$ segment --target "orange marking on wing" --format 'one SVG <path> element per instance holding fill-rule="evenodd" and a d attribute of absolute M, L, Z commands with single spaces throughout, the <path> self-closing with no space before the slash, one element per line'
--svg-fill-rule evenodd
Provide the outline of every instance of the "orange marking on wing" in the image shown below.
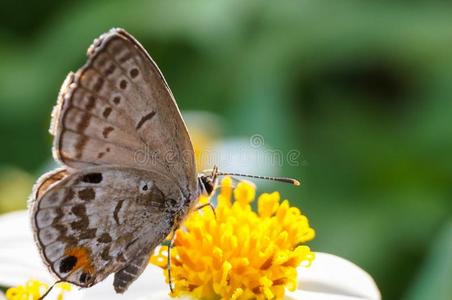
<path fill-rule="evenodd" d="M 65 250 L 65 255 L 68 256 L 72 256 L 77 258 L 76 264 L 75 265 L 72 270 L 73 271 L 80 269 L 87 273 L 91 273 L 91 275 L 94 271 L 94 270 L 89 249 L 88 249 L 84 247 L 73 247 Z"/>

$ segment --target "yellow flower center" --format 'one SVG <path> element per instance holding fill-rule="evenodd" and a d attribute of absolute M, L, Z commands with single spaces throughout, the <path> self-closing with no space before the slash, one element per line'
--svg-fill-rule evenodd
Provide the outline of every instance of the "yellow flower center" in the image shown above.
<path fill-rule="evenodd" d="M 284 296 L 285 289 L 295 290 L 297 286 L 297 267 L 301 264 L 309 266 L 314 258 L 314 253 L 304 243 L 314 238 L 314 230 L 309 226 L 308 219 L 296 208 L 290 206 L 286 199 L 281 204 L 279 192 L 259 195 L 256 214 L 250 206 L 255 197 L 255 186 L 243 180 L 233 190 L 231 178 L 225 177 L 222 182 L 215 216 L 208 208 L 191 214 L 186 220 L 181 228 L 176 231 L 174 246 L 171 250 L 171 278 L 174 285 L 173 297 L 188 293 L 199 299 L 280 299 Z M 167 270 L 167 246 L 162 246 L 150 260 L 150 262 Z M 168 283 L 168 271 L 165 275 Z M 235 201 L 231 202 L 232 194 Z M 203 203 L 207 199 L 200 199 Z"/>

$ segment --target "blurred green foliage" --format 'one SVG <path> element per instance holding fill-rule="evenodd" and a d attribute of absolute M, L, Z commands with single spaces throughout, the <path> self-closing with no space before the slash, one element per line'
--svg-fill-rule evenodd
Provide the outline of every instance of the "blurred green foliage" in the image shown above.
<path fill-rule="evenodd" d="M 95 37 L 112 27 L 124 27 L 139 39 L 158 63 L 183 110 L 207 110 L 223 116 L 227 123 L 224 129 L 228 136 L 261 134 L 267 143 L 280 150 L 300 149 L 305 163 L 297 167 L 286 165 L 282 173 L 303 179 L 302 189 L 278 185 L 273 187 L 300 205 L 317 231 L 317 237 L 311 245 L 314 250 L 337 254 L 353 261 L 368 271 L 376 280 L 385 299 L 428 299 L 431 291 L 445 290 L 444 294 L 433 294 L 435 299 L 451 299 L 450 289 L 445 288 L 452 278 L 438 278 L 451 275 L 433 256 L 450 261 L 450 245 L 452 235 L 445 225 L 451 220 L 452 174 L 452 5 L 439 1 L 390 2 L 360 1 L 215 1 L 205 0 L 183 1 L 37 1 L 19 2 L 3 1 L 0 16 L 0 162 L 2 173 L 0 209 L 4 211 L 24 206 L 33 181 L 27 173 L 37 177 L 51 160 L 51 138 L 47 131 L 51 109 L 55 102 L 58 89 L 69 70 L 75 70 L 84 62 L 86 48 Z M 27 174 L 13 181 L 22 192 L 6 193 L 6 187 L 21 171 Z"/>

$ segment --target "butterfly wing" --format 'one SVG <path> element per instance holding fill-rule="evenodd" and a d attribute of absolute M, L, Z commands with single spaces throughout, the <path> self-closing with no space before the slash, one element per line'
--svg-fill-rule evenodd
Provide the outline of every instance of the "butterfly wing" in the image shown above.
<path fill-rule="evenodd" d="M 174 225 L 176 214 L 181 211 L 177 204 L 183 196 L 180 190 L 171 183 L 164 175 L 137 169 L 112 166 L 96 166 L 79 171 L 62 170 L 45 175 L 33 192 L 31 204 L 32 224 L 34 228 L 34 235 L 41 256 L 51 272 L 60 279 L 82 287 L 89 287 L 102 280 L 112 273 L 119 273 L 115 278 L 115 289 L 122 293 L 128 286 L 145 268 L 144 260 L 149 258 L 151 252 L 169 233 Z"/>
<path fill-rule="evenodd" d="M 88 50 L 88 62 L 75 73 L 69 73 L 60 91 L 58 103 L 54 109 L 50 131 L 54 136 L 54 157 L 65 165 L 78 169 L 95 165 L 119 165 L 152 170 L 174 177 L 185 188 L 193 191 L 196 187 L 196 174 L 193 150 L 187 130 L 173 96 L 162 74 L 147 52 L 132 36 L 122 29 L 112 29 L 95 40 Z"/>

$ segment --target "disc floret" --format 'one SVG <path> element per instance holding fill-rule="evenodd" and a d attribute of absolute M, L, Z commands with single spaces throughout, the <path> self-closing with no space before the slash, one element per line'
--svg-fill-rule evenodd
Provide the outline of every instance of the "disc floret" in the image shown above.
<path fill-rule="evenodd" d="M 176 231 L 174 246 L 171 250 L 171 279 L 174 285 L 172 296 L 191 294 L 198 299 L 282 299 L 286 288 L 294 291 L 297 287 L 297 269 L 299 265 L 309 266 L 316 256 L 305 243 L 314 238 L 315 232 L 309 225 L 308 220 L 298 208 L 290 206 L 288 200 L 281 201 L 279 192 L 261 194 L 257 200 L 257 213 L 252 209 L 251 204 L 255 198 L 255 186 L 244 180 L 233 189 L 231 177 L 224 177 L 216 210 L 216 217 L 208 209 L 193 213 L 186 220 L 183 226 Z M 151 257 L 151 263 L 162 267 L 168 283 L 166 246 L 162 246 L 156 254 Z"/>

